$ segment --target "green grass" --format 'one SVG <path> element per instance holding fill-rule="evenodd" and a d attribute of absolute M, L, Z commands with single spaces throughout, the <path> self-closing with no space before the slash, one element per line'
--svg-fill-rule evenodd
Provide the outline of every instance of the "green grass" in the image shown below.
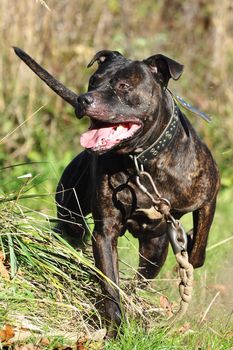
<path fill-rule="evenodd" d="M 132 323 L 131 324 L 123 327 L 123 331 L 118 340 L 109 342 L 104 349 L 107 350 L 139 350 L 143 349 L 158 350 L 169 350 L 173 349 L 180 350 L 225 350 L 229 350 L 233 344 L 232 338 L 230 336 L 230 330 L 226 331 L 226 329 L 222 330 L 221 327 L 218 327 L 218 332 L 212 331 L 209 327 L 205 325 L 200 328 L 200 326 L 196 325 L 188 330 L 184 333 L 178 330 L 170 333 L 162 330 L 156 329 L 150 332 L 145 331 L 140 324 Z"/>
<path fill-rule="evenodd" d="M 210 234 L 208 244 L 206 261 L 204 267 L 195 271 L 194 276 L 194 291 L 192 301 L 187 314 L 184 319 L 175 326 L 173 333 L 169 334 L 156 328 L 149 333 L 136 324 L 132 323 L 129 329 L 126 327 L 123 334 L 118 341 L 108 344 L 105 349 L 181 349 L 194 350 L 198 349 L 207 350 L 231 349 L 233 346 L 233 315 L 232 303 L 233 297 L 233 261 L 232 257 L 233 241 L 233 213 L 232 193 L 231 189 L 220 192 L 215 218 Z M 176 276 L 174 269 L 175 263 L 175 259 L 170 249 L 168 258 L 164 267 L 157 279 L 152 284 L 154 291 L 144 293 L 144 296 L 156 303 L 159 304 L 160 292 L 168 297 L 169 301 L 176 304 L 178 300 L 178 294 Z M 132 269 L 128 268 L 131 264 L 136 270 L 138 258 L 135 254 L 130 255 L 129 251 L 137 250 L 137 242 L 129 236 L 120 240 L 121 259 L 127 263 L 121 263 L 125 274 L 132 274 Z M 187 332 L 181 334 L 176 330 L 188 321 L 190 328 Z M 191 227 L 191 218 L 189 214 L 182 221 L 187 230 Z M 213 300 L 214 301 L 201 324 L 200 321 L 204 315 Z"/>
<path fill-rule="evenodd" d="M 97 281 L 98 272 L 95 268 L 88 252 L 87 256 L 75 250 L 51 230 L 49 219 L 54 217 L 54 209 L 53 196 L 49 190 L 54 170 L 47 171 L 51 165 L 45 165 L 46 174 L 42 175 L 43 180 L 39 181 L 37 176 L 29 180 L 16 178 L 22 171 L 19 167 L 11 169 L 11 174 L 16 172 L 14 179 L 15 183 L 14 190 L 10 194 L 1 196 L 0 201 L 1 230 L 0 235 L 0 248 L 5 258 L 4 264 L 9 275 L 8 279 L 0 277 L 0 330 L 6 324 L 11 324 L 19 335 L 23 333 L 21 328 L 26 329 L 27 341 L 38 342 L 38 337 L 49 336 L 50 342 L 46 347 L 51 350 L 55 344 L 73 344 L 77 336 L 88 334 L 92 338 L 93 332 L 104 327 L 97 307 L 102 298 Z M 233 223 L 231 189 L 220 192 L 217 210 L 209 241 L 206 262 L 203 268 L 195 271 L 195 279 L 193 299 L 186 317 L 174 327 L 170 333 L 159 328 L 158 320 L 167 317 L 166 310 L 161 310 L 160 299 L 162 295 L 167 297 L 170 303 L 177 304 L 179 298 L 177 286 L 177 277 L 174 271 L 175 260 L 171 251 L 163 270 L 147 291 L 137 290 L 137 295 L 126 288 L 134 283 L 128 278 L 133 276 L 137 267 L 137 242 L 129 236 L 121 238 L 119 243 L 123 307 L 127 314 L 129 324 L 123 325 L 122 330 L 117 340 L 106 343 L 105 349 L 212 349 L 229 349 L 232 345 L 232 333 L 233 325 L 231 316 L 232 310 L 232 263 L 231 252 L 233 247 L 232 232 Z M 190 216 L 182 222 L 188 230 L 191 226 Z M 92 342 L 91 346 L 102 348 L 102 342 Z M 189 326 L 186 331 L 182 331 L 182 327 L 188 322 Z M 7 187 L 10 188 L 11 177 L 9 175 Z M 160 309 L 158 318 L 158 313 L 151 311 L 155 308 Z M 5 187 L 8 177 L 4 177 Z M 42 188 L 46 196 L 41 196 Z M 42 210 L 34 210 L 38 206 Z M 34 167 L 42 166 L 35 163 Z"/>
<path fill-rule="evenodd" d="M 16 327 L 20 327 L 20 322 L 27 324 L 29 318 L 34 327 L 39 328 L 39 333 L 54 333 L 61 331 L 65 334 L 66 330 L 73 328 L 74 324 L 81 329 L 90 326 L 90 330 L 101 326 L 100 316 L 95 306 L 97 297 L 102 298 L 97 281 L 98 271 L 89 257 L 71 247 L 66 241 L 52 230 L 45 215 L 31 211 L 26 207 L 20 204 L 18 200 L 12 200 L 8 201 L 11 197 L 2 198 L 0 214 L 0 246 L 1 256 L 0 265 L 5 267 L 5 275 L 0 273 L 0 321 L 2 325 L 9 323 Z M 5 261 L 3 265 L 1 260 Z"/>

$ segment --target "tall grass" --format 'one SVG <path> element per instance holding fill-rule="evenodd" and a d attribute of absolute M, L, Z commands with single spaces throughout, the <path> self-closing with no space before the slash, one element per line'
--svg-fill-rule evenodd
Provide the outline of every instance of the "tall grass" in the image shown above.
<path fill-rule="evenodd" d="M 22 186 L 18 181 L 18 185 L 12 193 L 0 195 L 0 326 L 9 323 L 15 327 L 19 327 L 19 321 L 25 323 L 29 318 L 40 334 L 65 335 L 70 333 L 71 325 L 75 327 L 73 334 L 77 339 L 77 333 L 89 335 L 95 331 L 104 327 L 104 315 L 100 316 L 101 310 L 103 310 L 103 297 L 98 283 L 99 279 L 104 279 L 120 292 L 123 307 L 127 316 L 139 317 L 147 323 L 153 314 L 161 317 L 165 312 L 159 308 L 147 316 L 144 312 L 144 307 L 154 309 L 154 304 L 149 302 L 144 298 L 131 293 L 132 287 L 129 283 L 129 279 L 125 278 L 121 289 L 112 282 L 96 268 L 93 262 L 91 244 L 87 245 L 84 252 L 73 247 L 59 234 L 54 231 L 53 226 L 56 218 L 51 214 L 33 209 L 32 200 L 50 203 L 50 193 L 36 193 L 36 186 L 34 187 L 32 175 L 28 173 L 23 178 L 25 182 Z M 86 218 L 86 224 L 92 224 L 91 218 Z"/>
<path fill-rule="evenodd" d="M 17 200 L 3 198 L 0 213 L 1 228 L 0 239 L 0 250 L 2 254 L 1 266 L 5 268 L 5 275 L 1 274 L 1 306 L 4 313 L 0 312 L 0 320 L 4 323 L 9 322 L 15 326 L 14 321 L 15 316 L 19 315 L 26 318 L 31 316 L 34 321 L 50 316 L 43 309 L 47 307 L 57 309 L 58 318 L 67 313 L 67 326 L 75 320 L 77 330 L 99 328 L 101 324 L 100 317 L 95 305 L 98 299 L 102 298 L 97 282 L 98 272 L 95 268 L 92 259 L 75 250 L 60 236 L 53 231 L 48 219 L 43 214 L 33 211 L 21 204 L 19 195 Z M 27 303 L 33 305 L 30 312 L 26 307 Z M 55 318 L 50 325 L 55 328 L 54 323 L 58 323 Z M 48 326 L 47 321 L 44 326 Z"/>

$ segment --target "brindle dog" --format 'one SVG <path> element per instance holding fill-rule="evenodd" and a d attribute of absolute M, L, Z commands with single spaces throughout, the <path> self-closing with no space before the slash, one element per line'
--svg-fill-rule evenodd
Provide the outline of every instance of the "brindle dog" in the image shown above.
<path fill-rule="evenodd" d="M 136 171 L 133 157 L 137 157 L 138 161 L 151 176 L 160 194 L 170 202 L 172 215 L 178 220 L 188 212 L 193 212 L 193 230 L 189 236 L 188 245 L 189 260 L 195 268 L 203 266 L 208 235 L 215 211 L 216 198 L 220 182 L 217 167 L 208 148 L 200 139 L 188 120 L 175 104 L 172 96 L 167 87 L 170 78 L 177 80 L 182 75 L 183 65 L 163 55 L 155 55 L 142 61 L 133 61 L 126 58 L 118 52 L 105 50 L 97 53 L 88 66 L 98 63 L 98 68 L 89 81 L 88 92 L 78 96 L 58 82 L 33 60 L 19 49 L 15 49 L 17 54 L 59 95 L 74 106 L 78 117 L 88 116 L 90 120 L 90 129 L 81 136 L 81 143 L 86 149 L 67 166 L 58 185 L 56 199 L 58 206 L 59 229 L 74 237 L 77 241 L 82 241 L 86 225 L 84 219 L 87 214 L 92 213 L 95 225 L 92 236 L 93 250 L 96 266 L 118 286 L 119 280 L 117 250 L 117 238 L 128 230 L 139 240 L 139 278 L 152 279 L 158 274 L 166 259 L 168 248 L 167 225 L 163 216 L 156 216 L 150 198 L 143 193 L 136 183 Z M 105 311 L 109 323 L 108 336 L 115 336 L 117 327 L 121 321 L 121 312 L 119 292 L 103 279 L 101 284 L 105 299 Z M 174 124 L 171 134 L 167 139 L 164 132 L 172 120 Z M 151 183 L 144 181 L 145 187 L 151 192 Z"/>

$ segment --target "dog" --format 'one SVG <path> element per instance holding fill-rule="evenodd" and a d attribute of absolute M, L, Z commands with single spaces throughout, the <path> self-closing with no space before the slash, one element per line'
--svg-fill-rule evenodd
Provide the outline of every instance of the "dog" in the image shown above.
<path fill-rule="evenodd" d="M 98 68 L 90 78 L 87 92 L 78 96 L 63 86 L 52 77 L 46 78 L 47 72 L 32 60 L 31 68 L 59 95 L 74 106 L 76 115 L 80 118 L 86 116 L 90 118 L 90 127 L 81 137 L 80 142 L 85 149 L 66 167 L 57 187 L 56 199 L 59 222 L 57 229 L 70 235 L 80 244 L 85 240 L 86 225 L 85 216 L 91 212 L 94 220 L 94 229 L 92 235 L 93 253 L 96 266 L 117 286 L 119 282 L 117 247 L 118 237 L 124 235 L 127 229 L 139 242 L 139 258 L 138 279 L 153 279 L 158 274 L 166 259 L 169 241 L 167 233 L 167 224 L 163 214 L 154 208 L 151 198 L 142 191 L 136 180 L 137 166 L 141 166 L 149 174 L 161 195 L 169 202 L 171 215 L 178 221 L 185 213 L 193 213 L 193 228 L 189 235 L 187 248 L 190 262 L 194 268 L 201 267 L 204 263 L 208 235 L 215 212 L 216 198 L 220 184 L 219 173 L 215 162 L 207 146 L 200 140 L 190 122 L 178 107 L 168 88 L 169 79 L 178 80 L 183 72 L 183 65 L 161 54 L 157 54 L 141 61 L 130 60 L 116 51 L 103 50 L 97 53 L 87 67 L 98 64 Z M 108 323 L 108 337 L 115 336 L 122 319 L 119 290 L 102 278 L 100 282 L 105 299 L 105 312 Z M 150 181 L 144 180 L 143 184 L 150 194 L 153 189 Z M 29 61 L 18 50 L 17 54 L 30 66 Z"/>

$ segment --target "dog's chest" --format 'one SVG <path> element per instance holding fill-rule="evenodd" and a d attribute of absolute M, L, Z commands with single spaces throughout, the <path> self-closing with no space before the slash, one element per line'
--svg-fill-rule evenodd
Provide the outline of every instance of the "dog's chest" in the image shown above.
<path fill-rule="evenodd" d="M 135 177 L 127 178 L 127 181 L 119 181 L 119 178 L 112 180 L 112 205 L 116 208 L 121 212 L 122 220 L 126 228 L 136 237 L 147 234 L 147 235 L 154 236 L 158 235 L 157 231 L 157 227 L 160 226 L 163 221 L 163 217 L 154 207 L 150 198 L 144 193 L 141 190 L 136 182 Z M 150 192 L 152 191 L 148 183 L 148 189 Z"/>

